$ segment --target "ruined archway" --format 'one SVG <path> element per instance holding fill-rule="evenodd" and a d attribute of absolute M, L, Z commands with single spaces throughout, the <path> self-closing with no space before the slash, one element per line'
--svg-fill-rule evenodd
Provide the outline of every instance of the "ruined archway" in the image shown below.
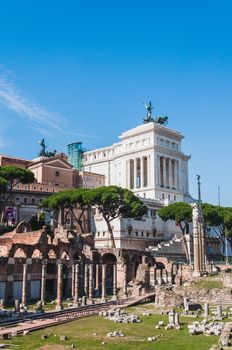
<path fill-rule="evenodd" d="M 42 258 L 42 253 L 39 251 L 41 250 L 35 249 L 32 254 L 31 258 L 33 259 L 38 258 Z"/>
<path fill-rule="evenodd" d="M 14 254 L 14 258 L 27 258 L 27 254 L 26 253 L 22 248 L 18 248 L 15 252 Z"/>
<path fill-rule="evenodd" d="M 117 259 L 115 255 L 111 253 L 107 253 L 102 256 L 102 261 L 106 266 L 106 292 L 108 295 L 112 295 L 113 293 L 113 287 L 114 269 L 114 265 L 117 265 Z"/>

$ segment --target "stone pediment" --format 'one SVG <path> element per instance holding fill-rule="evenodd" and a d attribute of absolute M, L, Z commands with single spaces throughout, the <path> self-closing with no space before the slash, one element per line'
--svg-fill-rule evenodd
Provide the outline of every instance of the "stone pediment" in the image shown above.
<path fill-rule="evenodd" d="M 58 168 L 69 169 L 71 170 L 72 168 L 72 166 L 66 162 L 62 160 L 58 159 L 52 159 L 54 160 L 49 160 L 45 162 L 45 164 L 46 166 Z"/>

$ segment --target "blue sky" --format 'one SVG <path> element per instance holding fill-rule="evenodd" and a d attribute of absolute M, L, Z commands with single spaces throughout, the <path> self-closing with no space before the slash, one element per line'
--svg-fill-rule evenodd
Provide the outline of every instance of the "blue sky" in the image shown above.
<path fill-rule="evenodd" d="M 40 149 L 37 141 L 44 137 L 51 150 L 66 151 L 66 144 L 76 140 L 81 140 L 87 149 L 110 145 L 121 132 L 140 124 L 144 115 L 143 102 L 152 101 L 155 108 L 155 113 L 169 116 L 169 127 L 182 132 L 186 137 L 183 143 L 183 151 L 192 156 L 189 167 L 190 192 L 195 197 L 197 192 L 196 174 L 200 173 L 202 177 L 202 196 L 205 201 L 217 203 L 217 186 L 221 186 L 222 205 L 231 205 L 232 192 L 231 179 L 232 166 L 231 159 L 232 139 L 231 135 L 232 123 L 232 23 L 231 19 L 232 2 L 223 0 L 219 1 L 137 0 L 98 1 L 60 0 L 2 0 L 0 6 L 0 153 L 18 156 L 30 159 L 35 157 Z"/>

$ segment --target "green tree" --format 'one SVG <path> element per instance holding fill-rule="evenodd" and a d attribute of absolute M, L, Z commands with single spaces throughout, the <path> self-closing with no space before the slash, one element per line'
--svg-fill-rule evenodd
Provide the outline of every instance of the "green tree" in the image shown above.
<path fill-rule="evenodd" d="M 161 219 L 165 221 L 172 220 L 178 225 L 182 233 L 183 241 L 186 257 L 188 263 L 191 263 L 191 258 L 190 253 L 188 249 L 186 238 L 186 234 L 190 233 L 189 232 L 189 223 L 192 222 L 192 209 L 190 205 L 186 203 L 182 202 L 177 202 L 166 206 L 165 206 L 160 209 L 159 208 L 158 214 Z"/>
<path fill-rule="evenodd" d="M 67 190 L 53 194 L 42 201 L 42 207 L 53 209 L 56 213 L 59 219 L 59 223 L 63 226 L 66 224 L 68 216 L 70 215 L 75 218 L 81 230 L 81 233 L 84 233 L 83 217 L 85 212 L 88 210 L 89 206 L 88 201 L 86 197 L 87 189 L 81 189 L 77 189 Z"/>
<path fill-rule="evenodd" d="M 0 169 L 0 178 L 3 179 L 0 183 L 0 186 L 4 188 L 4 193 L 2 197 L 3 201 L 2 210 L 2 219 L 3 221 L 4 217 L 5 208 L 12 195 L 12 192 L 16 185 L 20 183 L 26 184 L 28 183 L 32 183 L 34 180 L 34 174 L 32 171 L 16 166 L 12 166 L 8 165 L 10 166 L 1 166 Z M 6 182 L 2 181 L 5 180 Z M 7 186 L 7 191 L 6 189 Z"/>
<path fill-rule="evenodd" d="M 224 207 L 212 205 L 213 204 L 203 203 L 202 206 L 204 220 L 206 227 L 209 230 L 207 231 L 212 230 L 216 236 L 220 239 L 220 240 L 222 244 L 224 254 L 225 252 L 225 238 L 227 237 L 228 241 L 232 247 L 232 208 L 228 207 Z"/>
<path fill-rule="evenodd" d="M 147 212 L 147 208 L 140 199 L 129 190 L 116 186 L 105 186 L 89 190 L 86 194 L 86 199 L 88 203 L 96 208 L 102 216 L 106 223 L 112 244 L 112 248 L 115 248 L 115 243 L 113 234 L 112 221 L 118 217 L 127 218 L 133 218 L 139 221 Z"/>

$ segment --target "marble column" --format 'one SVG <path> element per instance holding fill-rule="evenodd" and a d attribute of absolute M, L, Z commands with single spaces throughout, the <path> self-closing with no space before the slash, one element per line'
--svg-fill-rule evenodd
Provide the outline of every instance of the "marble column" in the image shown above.
<path fill-rule="evenodd" d="M 22 289 L 22 304 L 26 305 L 27 303 L 27 264 L 23 264 L 23 272 Z"/>
<path fill-rule="evenodd" d="M 73 295 L 74 302 L 74 306 L 78 306 L 79 292 L 79 264 L 77 264 L 75 265 L 74 278 L 74 282 L 75 280 L 74 287 L 74 297 Z"/>
<path fill-rule="evenodd" d="M 46 265 L 44 264 L 42 264 L 41 277 L 41 301 L 44 306 L 46 299 Z"/>
<path fill-rule="evenodd" d="M 163 174 L 163 157 L 159 157 L 159 172 L 160 176 L 159 174 L 160 181 L 159 185 L 162 186 L 164 185 Z"/>
<path fill-rule="evenodd" d="M 89 292 L 88 297 L 91 302 L 93 302 L 93 264 L 90 264 L 89 267 Z"/>
<path fill-rule="evenodd" d="M 141 157 L 140 160 L 140 187 L 143 188 L 144 188 L 144 157 Z"/>
<path fill-rule="evenodd" d="M 117 297 L 117 263 L 113 265 L 113 298 L 116 299 Z"/>
<path fill-rule="evenodd" d="M 160 174 L 160 157 L 158 154 L 157 156 L 156 160 L 157 158 L 156 171 L 156 175 L 157 173 L 156 178 L 157 180 L 156 185 L 160 186 L 161 185 Z"/>
<path fill-rule="evenodd" d="M 124 267 L 124 271 L 123 284 L 123 293 L 126 298 L 127 296 L 127 266 L 125 263 Z"/>
<path fill-rule="evenodd" d="M 194 275 L 196 276 L 200 276 L 200 262 L 199 239 L 198 226 L 198 222 L 194 216 L 193 217 L 193 243 L 194 261 Z"/>
<path fill-rule="evenodd" d="M 172 174 L 172 161 L 169 157 L 168 162 L 168 168 L 169 182 L 169 188 L 172 188 L 173 187 Z"/>
<path fill-rule="evenodd" d="M 88 291 L 89 287 L 88 283 L 89 285 L 88 280 L 88 271 L 89 273 L 88 269 L 88 265 L 86 264 L 85 263 L 84 278 L 84 287 L 85 295 L 88 296 Z"/>
<path fill-rule="evenodd" d="M 134 162 L 134 189 L 138 188 L 137 187 L 137 162 L 135 157 Z"/>
<path fill-rule="evenodd" d="M 106 301 L 106 266 L 104 263 L 102 266 L 102 300 L 103 302 Z"/>
<path fill-rule="evenodd" d="M 63 309 L 62 302 L 62 298 L 63 280 L 62 276 L 63 278 L 63 266 L 62 264 L 58 264 L 57 277 L 57 293 L 56 308 L 57 310 L 61 310 Z"/>
<path fill-rule="evenodd" d="M 206 263 L 205 248 L 205 239 L 204 230 L 203 223 L 200 224 L 201 236 L 201 246 L 202 252 L 201 250 L 202 260 L 202 272 L 205 272 L 206 270 Z"/>
<path fill-rule="evenodd" d="M 167 187 L 167 177 L 166 166 L 167 164 L 166 159 L 167 158 L 163 157 L 163 186 L 166 187 Z"/>
<path fill-rule="evenodd" d="M 71 291 L 72 299 L 74 299 L 75 293 L 74 291 L 75 287 L 75 266 L 73 263 L 71 273 Z"/>
<path fill-rule="evenodd" d="M 96 264 L 95 267 L 95 288 L 96 294 L 98 297 L 99 293 L 99 268 L 100 268 L 99 264 Z"/>

